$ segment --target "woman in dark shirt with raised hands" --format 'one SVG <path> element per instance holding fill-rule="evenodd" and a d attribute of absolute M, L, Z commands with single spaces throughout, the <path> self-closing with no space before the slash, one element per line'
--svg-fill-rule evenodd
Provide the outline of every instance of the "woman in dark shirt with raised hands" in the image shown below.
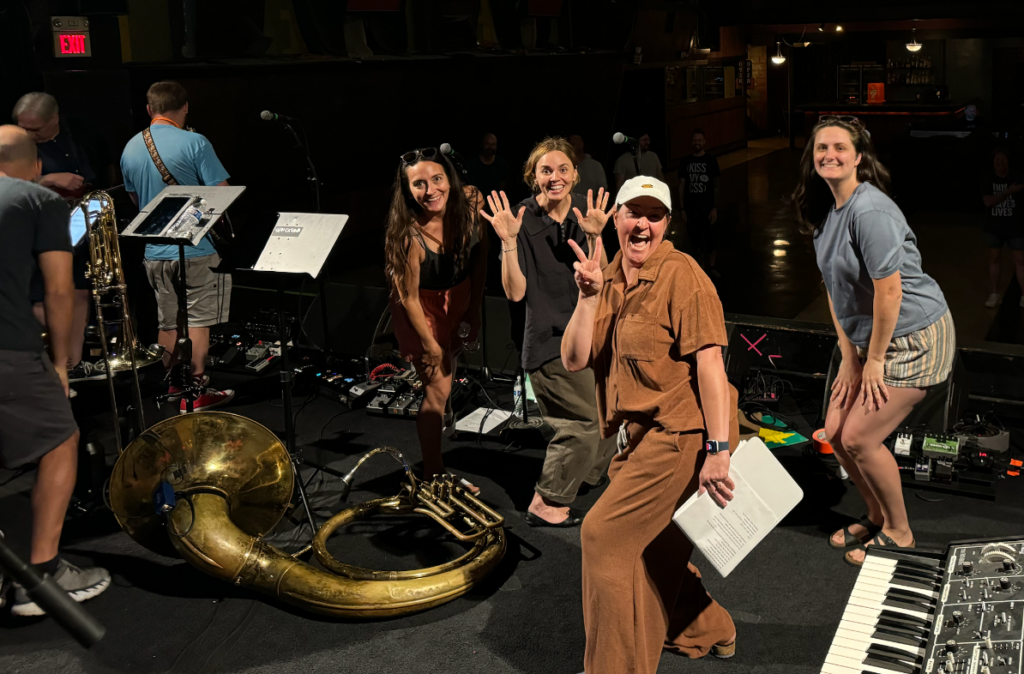
<path fill-rule="evenodd" d="M 845 561 L 859 567 L 866 556 L 866 545 L 913 547 L 916 542 L 908 522 L 898 465 L 883 441 L 901 425 L 913 408 L 925 398 L 928 387 L 944 382 L 951 371 L 955 352 L 955 332 L 945 299 L 935 280 L 923 273 L 915 236 L 896 204 L 886 194 L 890 175 L 876 157 L 867 131 L 855 117 L 824 117 L 814 129 L 801 162 L 800 179 L 792 200 L 798 220 L 813 234 L 818 266 L 822 273 L 842 355 L 824 424 L 828 439 L 867 505 L 867 515 L 831 535 L 830 545 L 835 548 L 857 548 L 844 554 Z"/>
<path fill-rule="evenodd" d="M 424 399 L 417 417 L 417 428 L 423 456 L 424 474 L 427 480 L 445 471 L 441 455 L 441 440 L 454 369 L 454 358 L 462 348 L 463 338 L 459 336 L 460 324 L 467 323 L 470 329 L 464 342 L 471 343 L 477 339 L 486 270 L 486 236 L 480 236 L 480 222 L 476 215 L 478 192 L 472 187 L 462 187 L 453 166 L 437 149 L 431 147 L 402 154 L 394 186 L 386 233 L 386 270 L 391 288 L 390 301 L 396 335 L 402 355 L 414 365 L 425 386 Z M 463 480 L 462 484 L 476 494 L 479 490 Z"/>

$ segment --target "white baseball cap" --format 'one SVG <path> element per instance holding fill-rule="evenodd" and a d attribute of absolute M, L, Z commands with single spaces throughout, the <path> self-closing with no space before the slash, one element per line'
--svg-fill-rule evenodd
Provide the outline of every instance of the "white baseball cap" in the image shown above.
<path fill-rule="evenodd" d="M 644 196 L 653 197 L 662 203 L 667 210 L 671 211 L 671 194 L 667 184 L 653 177 L 647 176 L 636 176 L 624 182 L 616 197 L 616 205 L 623 205 L 636 198 Z"/>

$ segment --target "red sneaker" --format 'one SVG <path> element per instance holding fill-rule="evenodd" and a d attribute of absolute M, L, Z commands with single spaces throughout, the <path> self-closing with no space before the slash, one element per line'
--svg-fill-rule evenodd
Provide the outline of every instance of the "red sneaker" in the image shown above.
<path fill-rule="evenodd" d="M 222 391 L 206 388 L 203 392 L 193 403 L 193 411 L 197 412 L 209 410 L 229 402 L 234 398 L 235 394 L 233 390 L 227 389 Z M 180 405 L 180 413 L 187 413 L 187 401 L 182 399 Z"/>
<path fill-rule="evenodd" d="M 170 402 L 174 402 L 180 400 L 184 388 L 172 385 L 168 385 L 168 396 L 167 400 Z M 209 374 L 203 374 L 200 378 L 196 378 L 195 381 L 196 385 L 206 388 L 210 380 Z"/>

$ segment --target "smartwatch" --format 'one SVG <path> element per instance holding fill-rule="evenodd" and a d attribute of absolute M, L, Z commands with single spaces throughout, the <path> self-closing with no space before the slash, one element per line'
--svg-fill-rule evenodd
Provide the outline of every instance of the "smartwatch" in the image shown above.
<path fill-rule="evenodd" d="M 705 448 L 708 454 L 713 456 L 721 452 L 729 452 L 729 442 L 725 441 L 707 440 L 705 444 Z"/>

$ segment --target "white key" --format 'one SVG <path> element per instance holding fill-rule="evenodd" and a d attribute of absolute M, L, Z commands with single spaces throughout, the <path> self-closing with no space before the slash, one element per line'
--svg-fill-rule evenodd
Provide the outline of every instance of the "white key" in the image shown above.
<path fill-rule="evenodd" d="M 859 668 L 853 668 L 841 665 L 837 665 L 832 663 L 825 662 L 821 670 L 821 674 L 860 674 L 863 670 Z"/>
<path fill-rule="evenodd" d="M 939 593 L 922 588 L 900 585 L 889 581 L 885 581 L 875 578 L 861 576 L 855 585 L 855 589 L 859 587 L 873 588 L 896 589 L 915 594 L 928 598 L 937 599 Z"/>
<path fill-rule="evenodd" d="M 830 652 L 826 657 L 826 663 L 847 667 L 858 673 L 867 671 L 877 674 L 894 674 L 893 670 L 879 667 L 869 664 L 863 664 L 863 657 L 858 658 L 854 657 L 847 657 Z"/>
<path fill-rule="evenodd" d="M 855 605 L 879 611 L 886 610 L 894 613 L 907 615 L 931 623 L 931 616 L 925 612 L 883 605 L 884 595 L 876 596 L 865 596 L 855 592 L 851 594 L 849 602 L 851 605 Z"/>
<path fill-rule="evenodd" d="M 852 647 L 858 647 L 865 653 L 869 645 L 875 644 L 903 651 L 910 655 L 919 656 L 923 656 L 925 652 L 924 648 L 915 647 L 910 645 L 889 641 L 870 635 L 866 635 L 848 630 L 842 627 L 840 627 L 836 635 L 837 640 L 841 638 Z"/>

